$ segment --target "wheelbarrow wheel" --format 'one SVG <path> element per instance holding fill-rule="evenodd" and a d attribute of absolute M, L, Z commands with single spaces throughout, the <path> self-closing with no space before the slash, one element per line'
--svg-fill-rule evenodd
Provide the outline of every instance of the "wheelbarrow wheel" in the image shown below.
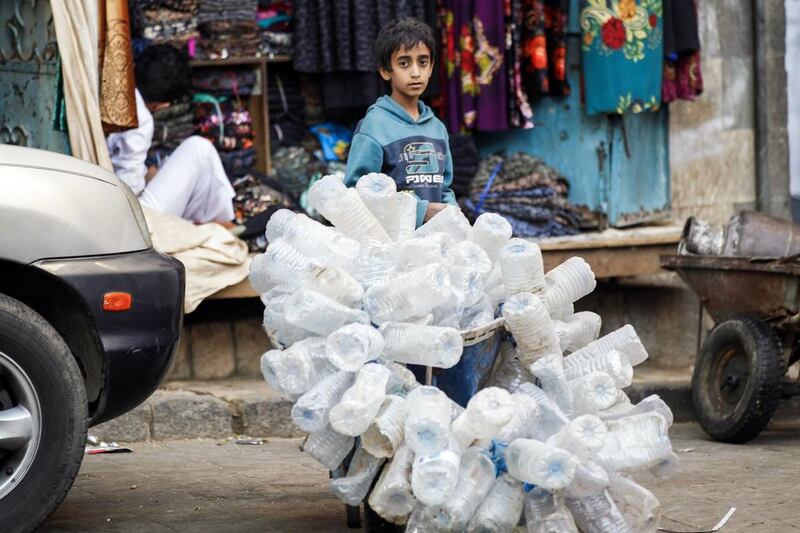
<path fill-rule="evenodd" d="M 754 438 L 768 425 L 777 407 L 781 391 L 780 384 L 785 371 L 781 342 L 773 330 L 763 321 L 750 317 L 737 317 L 718 324 L 709 335 L 703 344 L 695 365 L 692 382 L 693 401 L 701 426 L 714 440 L 731 443 L 744 443 Z"/>

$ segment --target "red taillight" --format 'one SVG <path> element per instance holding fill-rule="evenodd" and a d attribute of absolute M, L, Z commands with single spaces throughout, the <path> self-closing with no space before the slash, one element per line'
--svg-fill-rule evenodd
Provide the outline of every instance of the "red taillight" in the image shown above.
<path fill-rule="evenodd" d="M 132 295 L 124 292 L 109 292 L 104 294 L 103 299 L 103 310 L 113 312 L 128 311 L 132 306 Z"/>

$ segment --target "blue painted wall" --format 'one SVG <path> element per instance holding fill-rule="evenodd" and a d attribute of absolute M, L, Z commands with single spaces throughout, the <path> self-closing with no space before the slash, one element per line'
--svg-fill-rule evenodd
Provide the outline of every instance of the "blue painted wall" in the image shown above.
<path fill-rule="evenodd" d="M 499 150 L 510 152 L 521 151 L 537 156 L 565 176 L 570 181 L 570 200 L 605 215 L 611 226 L 623 226 L 666 217 L 670 206 L 670 191 L 668 153 L 668 130 L 667 111 L 662 109 L 659 113 L 618 116 L 585 116 L 580 101 L 580 34 L 578 24 L 578 0 L 572 0 L 570 15 L 570 33 L 568 47 L 568 76 L 572 89 L 572 95 L 561 99 L 545 98 L 533 105 L 535 128 L 528 130 L 516 129 L 500 132 L 478 133 L 476 137 L 482 155 L 487 155 Z"/>

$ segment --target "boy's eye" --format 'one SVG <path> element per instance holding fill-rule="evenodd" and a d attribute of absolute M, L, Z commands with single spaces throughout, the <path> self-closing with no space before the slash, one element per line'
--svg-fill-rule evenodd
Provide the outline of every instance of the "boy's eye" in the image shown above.
<path fill-rule="evenodd" d="M 401 68 L 405 68 L 408 64 L 407 61 L 403 60 L 401 61 L 399 61 L 398 64 Z"/>

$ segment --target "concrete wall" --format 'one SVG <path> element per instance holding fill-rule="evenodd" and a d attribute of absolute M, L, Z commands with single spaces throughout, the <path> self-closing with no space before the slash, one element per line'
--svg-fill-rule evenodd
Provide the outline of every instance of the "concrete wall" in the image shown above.
<path fill-rule="evenodd" d="M 671 167 L 673 218 L 682 220 L 691 215 L 717 222 L 723 222 L 736 210 L 743 207 L 755 207 L 756 198 L 755 130 L 753 57 L 753 31 L 751 3 L 738 0 L 716 0 L 712 2 L 699 2 L 699 20 L 702 51 L 701 58 L 704 92 L 695 102 L 678 102 L 670 105 L 670 163 Z"/>

